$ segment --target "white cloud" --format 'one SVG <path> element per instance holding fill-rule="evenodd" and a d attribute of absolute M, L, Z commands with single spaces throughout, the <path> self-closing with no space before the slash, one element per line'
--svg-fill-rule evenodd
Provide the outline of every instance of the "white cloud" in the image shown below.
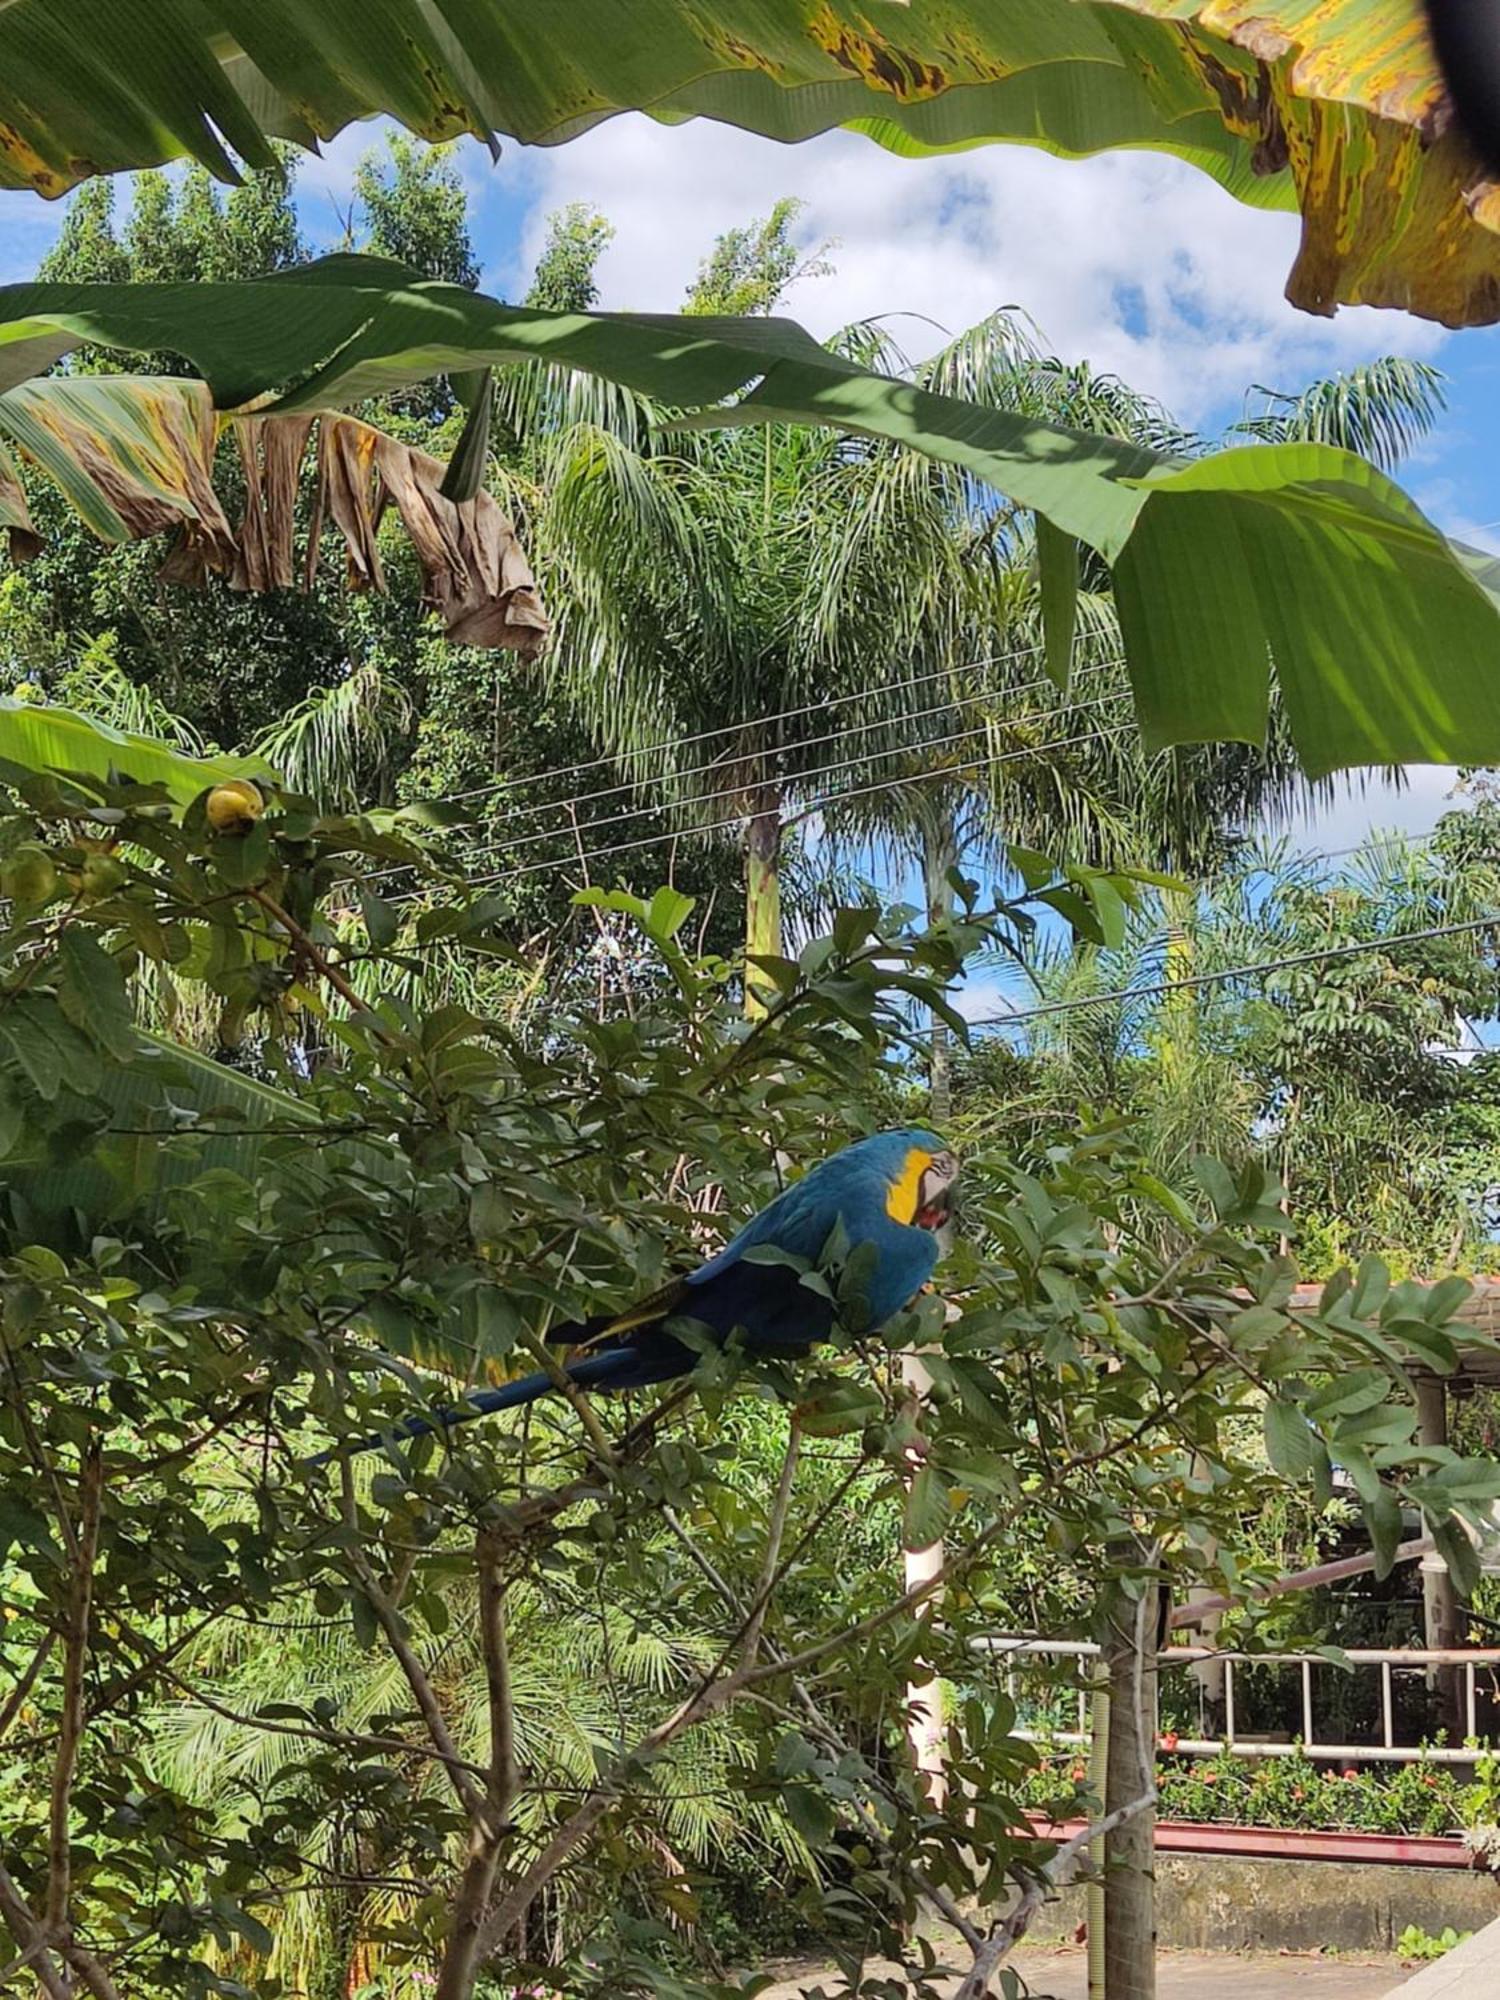
<path fill-rule="evenodd" d="M 1371 831 L 1398 831 L 1411 835 L 1426 835 L 1444 813 L 1465 808 L 1470 802 L 1461 796 L 1453 796 L 1458 774 L 1448 767 L 1417 765 L 1405 767 L 1403 787 L 1398 789 L 1382 776 L 1371 776 L 1362 784 L 1357 776 L 1337 780 L 1333 798 L 1290 820 L 1284 831 L 1298 849 L 1327 853 L 1342 852 L 1361 843 Z"/>
<path fill-rule="evenodd" d="M 962 980 L 949 990 L 949 997 L 955 1009 L 969 1023 L 987 1022 L 1011 1013 L 1026 1004 L 1024 998 L 1018 998 L 1015 980 L 1006 981 L 978 970 Z"/>
<path fill-rule="evenodd" d="M 1247 209 L 1184 163 L 1136 152 L 1068 163 L 1020 147 L 996 147 L 930 160 L 900 160 L 856 135 L 835 133 L 793 148 L 706 123 L 667 129 L 635 116 L 612 120 L 562 149 L 526 152 L 520 162 L 532 203 L 521 245 L 524 266 L 541 246 L 546 212 L 570 200 L 587 200 L 607 213 L 619 232 L 599 269 L 606 306 L 662 310 L 677 304 L 716 234 L 793 193 L 807 204 L 799 229 L 808 246 L 835 237 L 837 277 L 802 281 L 786 304 L 818 334 L 867 314 L 909 315 L 894 331 L 918 354 L 1002 304 L 1024 306 L 1059 352 L 1114 372 L 1161 397 L 1186 421 L 1203 421 L 1258 380 L 1279 386 L 1386 351 L 1429 355 L 1442 344 L 1442 330 L 1401 315 L 1349 310 L 1330 322 L 1295 312 L 1281 295 L 1299 235 L 1297 217 Z"/>

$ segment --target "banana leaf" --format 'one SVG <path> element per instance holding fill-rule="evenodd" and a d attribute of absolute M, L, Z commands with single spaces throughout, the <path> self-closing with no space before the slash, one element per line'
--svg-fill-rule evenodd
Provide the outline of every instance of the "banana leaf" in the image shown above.
<path fill-rule="evenodd" d="M 188 804 L 209 787 L 233 778 L 267 779 L 274 774 L 262 758 L 240 755 L 192 757 L 150 737 L 129 733 L 65 708 L 28 703 L 0 694 L 0 767 L 9 765 L 23 772 L 97 781 L 91 790 L 126 779 L 142 786 L 161 786 L 177 804 Z"/>
<path fill-rule="evenodd" d="M 894 442 L 955 466 L 1098 551 L 1112 566 L 1140 724 L 1150 747 L 1222 739 L 1261 740 L 1274 673 L 1303 765 L 1313 777 L 1351 766 L 1408 761 L 1466 764 L 1500 761 L 1500 606 L 1400 487 L 1356 455 L 1316 443 L 1238 447 L 1184 465 L 1142 447 L 934 394 L 831 354 L 792 321 L 550 313 L 506 306 L 479 293 L 421 281 L 381 259 L 334 257 L 280 276 L 241 284 L 18 286 L 0 289 L 0 368 L 16 386 L 75 342 L 183 353 L 203 375 L 219 411 L 291 418 L 396 390 L 431 376 L 531 360 L 583 371 L 685 412 L 679 421 L 716 425 L 811 421 Z"/>
<path fill-rule="evenodd" d="M 512 523 L 493 497 L 482 489 L 458 503 L 443 496 L 444 463 L 369 424 L 338 412 L 220 418 L 203 382 L 170 378 L 54 375 L 15 382 L 0 395 L 0 438 L 47 477 L 95 534 L 113 543 L 173 531 L 176 539 L 161 572 L 171 581 L 194 585 L 219 572 L 237 589 L 273 590 L 310 579 L 319 558 L 323 523 L 342 533 L 353 586 L 385 590 L 377 530 L 387 509 L 394 506 L 418 557 L 426 592 L 452 640 L 534 653 L 546 639 L 547 621 Z M 12 556 L 25 560 L 41 547 L 19 478 L 0 442 L 0 525 L 10 530 Z M 245 473 L 246 501 L 241 520 L 231 525 L 214 486 L 214 451 L 223 422 L 234 431 Z M 315 443 L 313 518 L 302 565 L 295 560 L 297 501 L 309 439 Z"/>
<path fill-rule="evenodd" d="M 842 125 L 908 154 L 1012 141 L 1075 157 L 1121 146 L 1154 148 L 1195 164 L 1243 200 L 1301 211 L 1304 232 L 1287 290 L 1296 303 L 1318 313 L 1356 302 L 1399 306 L 1455 325 L 1491 323 L 1500 311 L 1500 196 L 1456 130 L 1418 0 L 783 0 L 564 0 L 528 9 L 500 0 L 130 0 L 10 0 L 0 11 L 0 184 L 57 195 L 87 176 L 191 156 L 227 180 L 237 163 L 271 164 L 273 134 L 310 148 L 370 114 L 387 113 L 428 139 L 471 132 L 489 143 L 559 144 L 619 111 L 642 110 L 665 123 L 705 117 L 790 142 Z"/>

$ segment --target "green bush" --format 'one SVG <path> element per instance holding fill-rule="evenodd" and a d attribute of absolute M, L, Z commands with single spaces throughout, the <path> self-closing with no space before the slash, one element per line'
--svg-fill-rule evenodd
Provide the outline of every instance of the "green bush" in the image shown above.
<path fill-rule="evenodd" d="M 1184 1821 L 1291 1829 L 1422 1835 L 1452 1835 L 1475 1823 L 1481 1786 L 1467 1784 L 1455 1768 L 1426 1762 L 1374 1770 L 1320 1765 L 1299 1753 L 1256 1761 L 1232 1758 L 1164 1758 L 1158 1772 L 1162 1818 Z M 1033 1776 L 1027 1794 L 1028 1806 L 1064 1817 L 1088 1811 L 1086 1754 L 1049 1758 Z"/>

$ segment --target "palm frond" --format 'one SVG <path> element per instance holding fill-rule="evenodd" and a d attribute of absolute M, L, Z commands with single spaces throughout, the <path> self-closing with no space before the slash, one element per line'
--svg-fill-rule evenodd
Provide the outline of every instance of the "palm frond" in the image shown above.
<path fill-rule="evenodd" d="M 289 788 L 312 797 L 329 810 L 351 810 L 384 791 L 383 781 L 395 742 L 410 725 L 413 711 L 408 695 L 384 677 L 374 661 L 353 668 L 344 680 L 312 691 L 255 740 L 254 750 L 278 771 Z"/>
<path fill-rule="evenodd" d="M 1305 440 L 1337 446 L 1357 453 L 1390 471 L 1430 432 L 1446 407 L 1446 377 L 1432 364 L 1402 356 L 1387 356 L 1315 382 L 1299 393 L 1291 394 L 1256 385 L 1252 394 L 1262 399 L 1263 407 L 1232 427 L 1231 433 L 1266 444 Z"/>

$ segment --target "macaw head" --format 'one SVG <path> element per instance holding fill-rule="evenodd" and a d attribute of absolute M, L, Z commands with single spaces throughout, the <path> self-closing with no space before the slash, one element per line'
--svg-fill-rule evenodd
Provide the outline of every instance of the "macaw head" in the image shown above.
<path fill-rule="evenodd" d="M 949 1219 L 960 1166 L 956 1156 L 939 1136 L 924 1128 L 909 1128 L 883 1134 L 866 1143 L 873 1149 L 879 1149 L 887 1187 L 886 1212 L 899 1223 L 936 1231 Z"/>

